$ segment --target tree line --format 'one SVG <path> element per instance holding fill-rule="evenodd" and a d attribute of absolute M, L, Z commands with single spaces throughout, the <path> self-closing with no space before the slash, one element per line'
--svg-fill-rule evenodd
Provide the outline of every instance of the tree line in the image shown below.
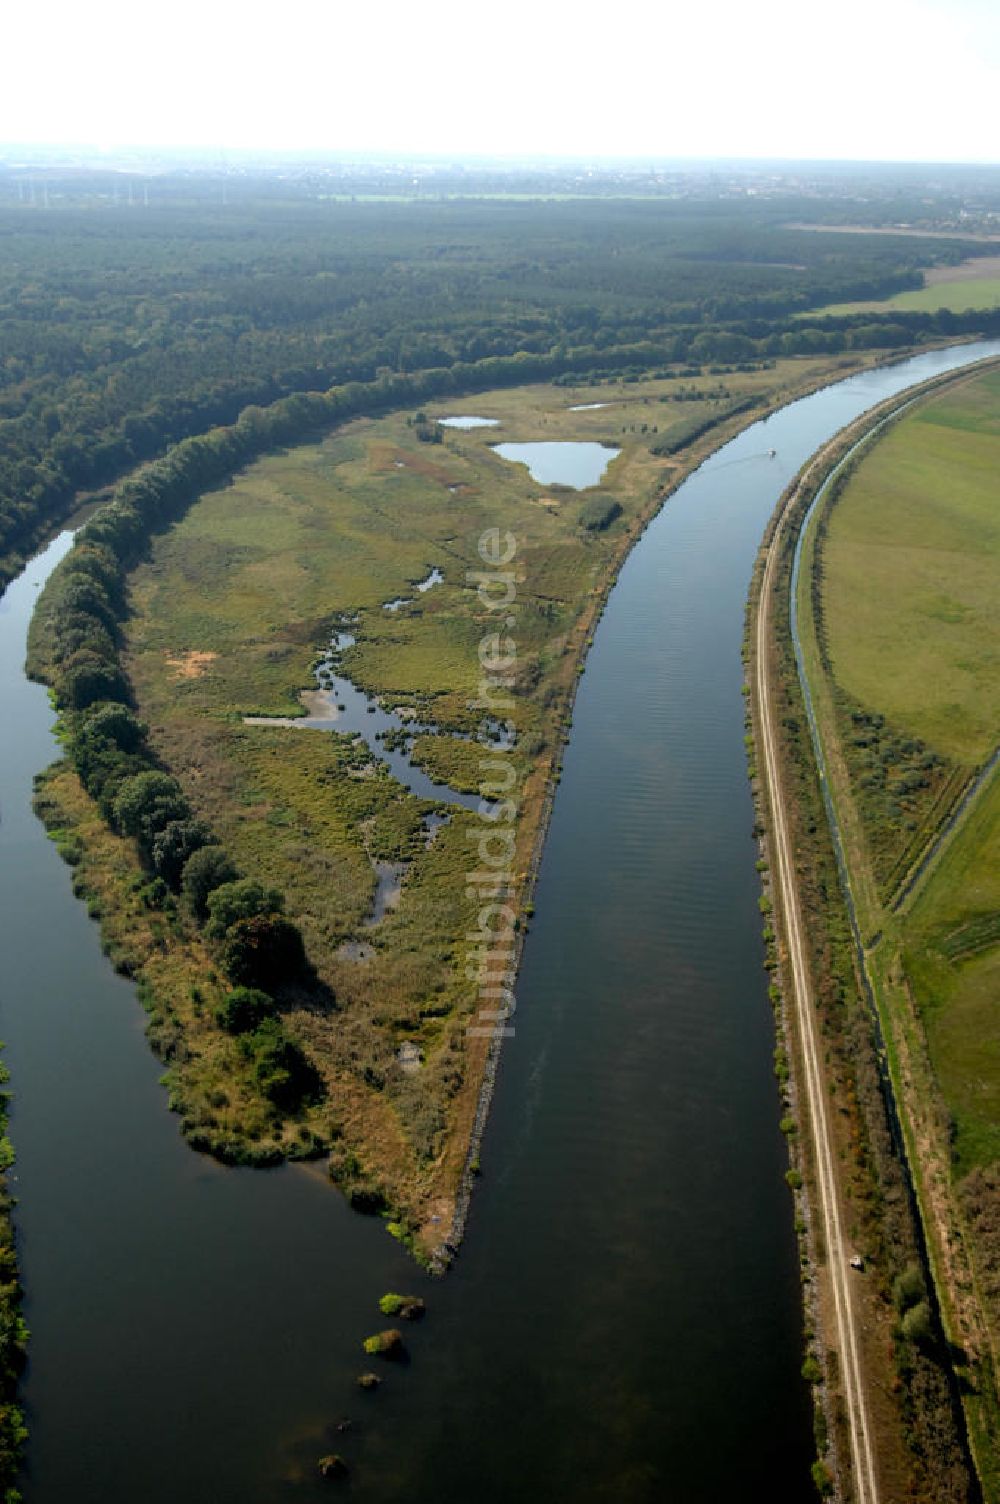
<path fill-rule="evenodd" d="M 901 239 L 834 236 L 788 230 L 781 220 L 806 215 L 805 204 L 750 205 L 637 202 L 274 205 L 263 187 L 228 215 L 207 204 L 127 214 L 0 210 L 0 584 L 82 491 L 95 490 L 189 436 L 235 422 L 244 407 L 393 375 L 453 369 L 455 391 L 480 362 L 530 355 L 539 376 L 648 368 L 650 362 L 738 360 L 862 345 L 892 347 L 929 333 L 913 317 L 839 322 L 836 330 L 799 327 L 793 316 L 825 302 L 877 297 L 920 282 L 916 263 L 928 250 Z M 931 242 L 934 256 L 955 258 L 958 244 Z"/>

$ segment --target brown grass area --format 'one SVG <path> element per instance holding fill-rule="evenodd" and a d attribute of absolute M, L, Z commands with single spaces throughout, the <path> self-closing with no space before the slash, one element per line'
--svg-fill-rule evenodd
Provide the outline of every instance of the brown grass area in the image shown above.
<path fill-rule="evenodd" d="M 192 650 L 179 656 L 165 656 L 165 663 L 174 670 L 172 678 L 179 680 L 188 680 L 200 678 L 218 657 L 217 652 Z"/>
<path fill-rule="evenodd" d="M 454 472 L 449 466 L 433 456 L 433 450 L 437 450 L 440 446 L 425 446 L 429 452 L 425 453 L 384 442 L 376 441 L 368 445 L 369 461 L 372 471 L 385 472 L 398 468 L 404 469 L 446 487 L 460 483 L 463 478 Z"/>

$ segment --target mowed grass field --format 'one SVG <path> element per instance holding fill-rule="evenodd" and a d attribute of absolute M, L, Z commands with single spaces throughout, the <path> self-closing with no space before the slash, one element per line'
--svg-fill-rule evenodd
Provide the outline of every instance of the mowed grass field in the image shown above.
<path fill-rule="evenodd" d="M 996 480 L 1000 470 L 1000 372 L 959 384 L 900 419 L 863 459 L 831 511 L 821 554 L 823 618 L 833 677 L 852 704 L 884 717 L 898 738 L 915 737 L 965 780 L 991 757 L 1000 739 L 1000 512 Z M 990 915 L 1000 918 L 1000 780 L 994 775 L 901 918 L 906 970 L 925 1023 L 933 1063 L 955 1128 L 956 1163 L 962 1169 L 1000 1156 L 1000 926 L 991 927 Z M 869 842 L 876 842 L 863 766 L 848 752 L 859 809 Z"/>
<path fill-rule="evenodd" d="M 884 714 L 897 728 L 919 738 L 953 762 L 974 766 L 994 750 L 1000 719 L 1000 517 L 996 482 L 1000 469 L 1000 374 L 992 374 L 923 406 L 898 422 L 864 459 L 832 511 L 823 548 L 823 605 L 828 647 L 837 683 L 855 700 Z"/>

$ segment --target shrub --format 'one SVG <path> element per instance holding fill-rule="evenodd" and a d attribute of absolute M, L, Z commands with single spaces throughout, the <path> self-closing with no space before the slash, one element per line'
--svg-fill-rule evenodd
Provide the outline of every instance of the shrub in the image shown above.
<path fill-rule="evenodd" d="M 112 741 L 95 738 L 71 746 L 72 761 L 76 771 L 86 789 L 96 798 L 107 797 L 109 804 L 105 818 L 110 824 L 110 812 L 121 785 L 125 780 L 149 769 L 149 763 L 141 753 L 124 752 Z"/>
<path fill-rule="evenodd" d="M 378 1215 L 385 1210 L 386 1205 L 384 1195 L 378 1188 L 365 1185 L 351 1186 L 348 1194 L 348 1200 L 352 1210 L 362 1215 L 371 1216 Z"/>
<path fill-rule="evenodd" d="M 75 741 L 97 739 L 111 742 L 123 752 L 137 752 L 145 742 L 147 728 L 133 713 L 126 704 L 119 702 L 107 702 L 95 707 L 91 707 L 81 715 Z"/>
<path fill-rule="evenodd" d="M 275 1000 L 268 994 L 258 989 L 243 987 L 237 987 L 228 993 L 216 1010 L 215 1016 L 220 1028 L 234 1035 L 247 1033 L 257 1029 L 264 1020 L 274 1015 L 276 1008 Z"/>
<path fill-rule="evenodd" d="M 236 868 L 223 848 L 217 845 L 205 845 L 193 853 L 184 864 L 181 875 L 181 889 L 194 915 L 201 921 L 206 917 L 209 896 L 220 887 L 233 881 L 237 876 Z"/>
<path fill-rule="evenodd" d="M 245 878 L 229 881 L 217 886 L 207 899 L 208 920 L 205 929 L 211 938 L 222 939 L 238 921 L 266 915 L 272 915 L 280 913 L 284 905 L 283 895 L 277 889 L 264 887 L 253 879 Z"/>
<path fill-rule="evenodd" d="M 60 609 L 68 614 L 87 615 L 99 621 L 112 636 L 116 631 L 116 612 L 103 585 L 90 574 L 79 570 L 65 575 L 61 593 Z"/>
<path fill-rule="evenodd" d="M 105 546 L 80 542 L 60 565 L 61 575 L 67 586 L 76 575 L 98 585 L 102 588 L 106 600 L 117 610 L 122 598 L 122 569 L 114 554 Z"/>
<path fill-rule="evenodd" d="M 82 654 L 73 656 L 80 658 L 59 675 L 56 687 L 56 697 L 61 707 L 73 710 L 82 710 L 99 701 L 108 700 L 121 700 L 127 692 L 127 684 L 124 675 L 116 665 L 89 655 L 85 658 Z"/>
<path fill-rule="evenodd" d="M 151 881 L 143 884 L 138 891 L 143 905 L 148 909 L 162 909 L 171 899 L 170 891 L 161 877 L 154 877 Z"/>
<path fill-rule="evenodd" d="M 178 781 L 170 775 L 156 770 L 148 770 L 125 779 L 113 802 L 113 818 L 118 829 L 124 834 L 134 837 L 146 853 L 150 852 L 156 835 L 171 822 L 186 819 L 189 814 L 189 809 Z"/>
<path fill-rule="evenodd" d="M 264 1020 L 255 1031 L 240 1036 L 240 1047 L 250 1063 L 254 1081 L 261 1093 L 277 1106 L 287 1110 L 298 1106 L 306 1096 L 315 1096 L 320 1088 L 318 1076 L 299 1048 L 287 1035 L 279 1019 L 273 1017 Z"/>
<path fill-rule="evenodd" d="M 618 502 L 605 496 L 596 496 L 589 499 L 581 508 L 580 517 L 581 525 L 588 531 L 605 531 L 621 513 L 622 509 Z"/>
<path fill-rule="evenodd" d="M 413 1320 L 421 1318 L 425 1312 L 425 1303 L 422 1298 L 413 1296 L 406 1296 L 391 1292 L 382 1296 L 379 1301 L 379 1305 L 381 1313 L 388 1317 L 400 1316 L 404 1319 Z"/>
<path fill-rule="evenodd" d="M 301 977 L 307 967 L 301 934 L 293 924 L 279 915 L 260 914 L 246 919 L 240 919 L 227 931 L 223 951 L 223 965 L 228 976 L 236 984 L 273 991 Z"/>
<path fill-rule="evenodd" d="M 71 744 L 70 750 L 73 763 L 83 785 L 98 804 L 103 819 L 110 821 L 114 804 L 123 783 L 128 779 L 148 769 L 148 765 L 142 753 L 123 751 L 114 740 L 104 738 L 95 733 L 79 737 Z"/>
<path fill-rule="evenodd" d="M 76 611 L 68 611 L 60 614 L 53 624 L 53 662 L 68 670 L 70 658 L 84 651 L 93 658 L 112 664 L 117 660 L 117 650 L 114 638 L 102 621 L 88 613 Z"/>
<path fill-rule="evenodd" d="M 910 1262 L 893 1283 L 893 1301 L 897 1311 L 901 1314 L 926 1299 L 926 1288 L 921 1267 L 915 1262 Z"/>
<path fill-rule="evenodd" d="M 404 1346 L 401 1332 L 397 1329 L 388 1329 L 373 1335 L 365 1339 L 363 1344 L 364 1350 L 367 1354 L 389 1357 L 401 1356 L 404 1351 Z"/>
<path fill-rule="evenodd" d="M 182 871 L 188 859 L 195 851 L 204 847 L 210 842 L 211 834 L 206 825 L 199 821 L 191 819 L 170 821 L 155 837 L 152 846 L 152 863 L 155 871 L 172 889 L 177 890 L 180 884 Z"/>
<path fill-rule="evenodd" d="M 834 1492 L 834 1481 L 825 1463 L 818 1458 L 812 1463 L 811 1471 L 813 1482 L 820 1496 L 824 1498 L 828 1497 Z"/>
<path fill-rule="evenodd" d="M 926 1300 L 921 1300 L 906 1311 L 902 1318 L 902 1331 L 906 1339 L 918 1346 L 926 1347 L 932 1344 L 933 1336 L 930 1308 Z"/>

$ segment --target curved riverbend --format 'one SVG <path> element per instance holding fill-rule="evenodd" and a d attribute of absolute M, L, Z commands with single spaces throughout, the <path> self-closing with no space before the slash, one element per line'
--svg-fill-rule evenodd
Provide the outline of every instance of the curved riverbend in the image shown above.
<path fill-rule="evenodd" d="M 2 1022 L 16 1092 L 12 1116 L 32 1354 L 25 1390 L 32 1434 L 26 1504 L 166 1504 L 180 1497 L 227 1504 L 327 1498 L 314 1461 L 333 1449 L 348 1457 L 352 1498 L 420 1504 L 508 1504 L 512 1498 L 699 1502 L 744 1495 L 786 1500 L 808 1498 L 809 1405 L 802 1383 L 798 1270 L 771 1067 L 772 1028 L 762 963 L 751 805 L 744 769 L 740 650 L 745 591 L 763 527 L 787 481 L 830 434 L 891 393 L 997 346 L 940 351 L 818 391 L 740 434 L 680 487 L 622 568 L 583 677 L 536 896 L 538 915 L 525 951 L 515 1035 L 505 1046 L 464 1253 L 443 1283 L 419 1274 L 376 1222 L 353 1216 L 316 1174 L 298 1166 L 270 1172 L 228 1171 L 188 1151 L 167 1114 L 130 985 L 112 974 L 64 867 L 29 810 L 31 776 L 53 758 L 48 698 L 21 675 L 24 633 L 38 581 L 66 543 L 58 539 L 0 602 L 0 684 L 6 729 L 0 752 L 0 937 L 6 962 Z M 389 1288 L 426 1296 L 430 1315 L 411 1334 L 412 1365 L 393 1368 L 376 1396 L 357 1391 L 361 1338 L 381 1325 L 376 1299 Z"/>

